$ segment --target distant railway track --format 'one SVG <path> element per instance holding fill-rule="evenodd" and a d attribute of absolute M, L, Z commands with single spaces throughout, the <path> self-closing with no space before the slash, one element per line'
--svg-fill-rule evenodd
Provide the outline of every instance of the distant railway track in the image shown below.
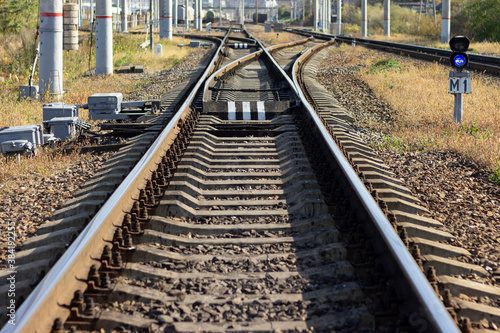
<path fill-rule="evenodd" d="M 264 50 L 260 42 L 247 49 L 229 49 L 231 35 L 226 35 L 201 74 L 162 98 L 162 113 L 142 119 L 152 126 L 118 154 L 73 203 L 81 213 L 64 209 L 39 237 L 28 243 L 17 271 L 26 276 L 24 289 L 31 289 L 30 275 L 39 267 L 42 280 L 18 310 L 16 327 L 5 325 L 2 331 L 84 331 L 116 328 L 135 331 L 271 331 L 275 330 L 336 331 L 383 330 L 453 332 L 470 327 L 468 319 L 459 319 L 457 325 L 450 315 L 496 321 L 495 307 L 485 311 L 454 298 L 457 290 L 472 295 L 478 290 L 460 283 L 449 275 L 483 274 L 482 268 L 447 259 L 467 255 L 466 251 L 443 243 L 452 235 L 440 231 L 438 222 L 419 218 L 417 204 L 346 124 L 349 119 L 314 79 L 313 72 L 319 50 L 332 43 L 310 38 Z M 81 224 L 95 208 L 96 213 L 83 232 L 69 222 Z M 107 198 L 107 202 L 93 205 L 99 195 Z M 252 38 L 241 31 L 236 38 Z M 439 300 L 438 293 L 444 294 L 444 304 Z"/>
<path fill-rule="evenodd" d="M 436 61 L 449 64 L 449 59 L 452 53 L 451 50 L 427 47 L 416 45 L 407 44 L 384 41 L 374 40 L 363 38 L 358 38 L 325 34 L 295 29 L 287 29 L 288 31 L 305 35 L 306 36 L 314 36 L 318 38 L 331 38 L 335 37 L 336 41 L 352 45 L 362 45 L 366 47 L 392 53 L 408 55 L 415 58 L 431 61 Z M 469 52 L 469 68 L 473 70 L 485 72 L 489 74 L 500 75 L 500 57 L 477 54 Z"/>

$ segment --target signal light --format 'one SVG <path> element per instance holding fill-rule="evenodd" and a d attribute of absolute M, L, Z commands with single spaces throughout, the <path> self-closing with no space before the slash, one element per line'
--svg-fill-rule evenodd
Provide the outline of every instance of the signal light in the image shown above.
<path fill-rule="evenodd" d="M 454 52 L 451 57 L 450 60 L 452 66 L 458 69 L 460 69 L 465 68 L 468 64 L 468 56 L 466 53 L 462 52 Z"/>
<path fill-rule="evenodd" d="M 468 38 L 465 36 L 454 36 L 449 42 L 450 47 L 453 52 L 450 58 L 450 62 L 452 66 L 460 71 L 464 68 L 466 68 L 468 64 L 468 55 L 465 53 L 468 49 L 470 43 Z"/>

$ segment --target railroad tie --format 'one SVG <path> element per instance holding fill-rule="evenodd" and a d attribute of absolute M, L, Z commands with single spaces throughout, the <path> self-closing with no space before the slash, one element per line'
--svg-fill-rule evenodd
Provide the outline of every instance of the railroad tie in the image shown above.
<path fill-rule="evenodd" d="M 263 101 L 253 102 L 237 102 L 231 101 L 227 103 L 227 120 L 266 120 L 265 106 Z"/>

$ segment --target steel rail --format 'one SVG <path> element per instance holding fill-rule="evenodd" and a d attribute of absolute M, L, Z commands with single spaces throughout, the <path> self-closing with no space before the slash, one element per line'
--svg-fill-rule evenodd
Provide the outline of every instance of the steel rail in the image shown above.
<path fill-rule="evenodd" d="M 104 244 L 111 244 L 115 226 L 121 225 L 125 213 L 129 211 L 138 194 L 138 189 L 143 187 L 153 171 L 161 161 L 162 157 L 175 138 L 191 104 L 194 100 L 198 91 L 215 63 L 218 56 L 222 54 L 221 50 L 231 30 L 224 38 L 202 76 L 178 111 L 153 143 L 149 149 L 97 213 L 87 226 L 37 286 L 16 312 L 15 326 L 6 323 L 0 333 L 25 332 L 49 332 L 56 318 L 66 318 L 70 311 L 63 306 L 69 304 L 73 296 L 61 291 L 85 289 L 88 271 L 93 263 L 97 264 Z M 83 264 L 77 260 L 84 257 L 91 258 L 88 262 Z"/>
<path fill-rule="evenodd" d="M 269 58 L 275 60 L 270 56 L 269 52 L 274 52 L 279 50 L 285 48 L 300 44 L 305 43 L 311 39 L 309 38 L 302 40 L 278 45 L 272 46 L 266 49 L 256 38 L 253 39 L 260 48 L 260 49 L 250 54 L 236 60 L 232 62 L 221 68 L 212 74 L 205 82 L 204 92 L 203 97 L 203 101 L 209 101 L 211 97 L 211 93 L 212 87 L 219 78 L 242 65 L 246 63 L 254 60 L 261 56 L 262 53 L 267 53 Z M 293 82 L 289 82 L 291 88 L 294 89 Z M 281 67 L 275 62 L 276 67 L 281 69 Z M 288 77 L 284 71 L 281 73 L 286 77 Z"/>
<path fill-rule="evenodd" d="M 413 292 L 417 295 L 420 306 L 419 310 L 426 318 L 430 328 L 436 332 L 460 332 L 458 328 L 422 272 L 405 246 L 374 199 L 356 173 L 324 126 L 321 120 L 307 100 L 305 96 L 299 87 L 297 75 L 300 63 L 314 52 L 316 48 L 321 47 L 321 44 L 306 52 L 297 59 L 293 67 L 292 75 L 294 84 L 297 85 L 298 94 L 304 107 L 306 108 L 319 131 L 322 138 L 344 174 L 348 180 L 353 189 L 385 243 L 396 262 L 400 271 L 407 280 Z"/>
<path fill-rule="evenodd" d="M 275 67 L 282 76 L 283 79 L 287 81 L 291 88 L 295 96 L 298 98 L 298 92 L 299 94 L 297 87 L 281 66 L 279 66 L 279 65 L 271 54 L 271 51 L 275 51 L 281 47 L 282 48 L 288 47 L 288 45 L 292 45 L 296 42 L 287 43 L 275 46 L 272 46 L 268 48 L 265 48 L 263 44 L 257 39 L 256 38 L 257 43 L 261 48 L 263 51 L 263 53 L 268 59 Z M 247 32 L 250 37 L 250 33 Z M 296 102 L 298 102 L 297 99 Z"/>
<path fill-rule="evenodd" d="M 408 44 L 359 38 L 327 34 L 320 33 L 295 29 L 287 29 L 288 31 L 306 36 L 313 36 L 317 38 L 335 38 L 337 41 L 349 44 L 360 45 L 393 53 L 398 54 L 404 53 L 416 58 L 434 61 L 443 61 L 448 63 L 449 59 L 452 54 L 451 50 Z M 494 56 L 484 55 L 468 52 L 469 58 L 469 68 L 472 69 L 482 71 L 486 71 L 500 75 L 500 57 Z"/>

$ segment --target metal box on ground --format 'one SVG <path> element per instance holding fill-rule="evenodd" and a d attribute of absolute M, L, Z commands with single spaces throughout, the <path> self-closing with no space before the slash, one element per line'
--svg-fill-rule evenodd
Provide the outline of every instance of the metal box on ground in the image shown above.
<path fill-rule="evenodd" d="M 39 86 L 22 85 L 20 86 L 19 87 L 19 98 L 22 99 L 30 99 L 37 100 L 38 98 L 39 90 Z"/>
<path fill-rule="evenodd" d="M 98 93 L 89 97 L 88 99 L 89 119 L 127 119 L 129 116 L 117 114 L 121 111 L 121 106 L 123 99 L 122 93 Z"/>
<path fill-rule="evenodd" d="M 54 137 L 59 139 L 63 141 L 68 141 L 74 138 L 76 134 L 76 124 L 79 120 L 78 117 L 56 117 L 43 123 L 47 124 L 50 129 L 50 133 L 54 134 Z"/>
<path fill-rule="evenodd" d="M 43 121 L 45 122 L 57 117 L 79 117 L 79 109 L 77 105 L 69 104 L 62 102 L 52 102 L 54 103 L 44 104 L 43 107 Z"/>
<path fill-rule="evenodd" d="M 201 42 L 199 41 L 190 41 L 190 47 L 193 48 L 200 47 Z"/>
<path fill-rule="evenodd" d="M 15 152 L 28 152 L 33 153 L 37 147 L 41 146 L 45 142 L 41 125 L 26 125 L 22 126 L 8 127 L 0 128 L 0 150 L 5 154 Z"/>

